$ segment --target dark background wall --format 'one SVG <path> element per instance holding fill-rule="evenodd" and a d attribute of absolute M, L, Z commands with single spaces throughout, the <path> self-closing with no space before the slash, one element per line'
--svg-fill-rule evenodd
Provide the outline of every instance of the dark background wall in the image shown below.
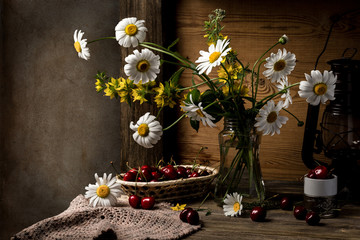
<path fill-rule="evenodd" d="M 107 41 L 90 44 L 91 58 L 88 62 L 78 58 L 73 46 L 73 34 L 76 28 L 83 30 L 88 41 L 105 36 L 114 36 L 114 29 L 119 20 L 119 1 L 77 0 L 34 0 L 30 1 L 20 0 L 3 0 L 1 7 L 1 59 L 0 98 L 1 129 L 0 168 L 0 212 L 1 224 L 0 239 L 8 239 L 10 235 L 42 219 L 59 213 L 67 208 L 71 199 L 85 192 L 84 186 L 94 182 L 94 173 L 112 172 L 109 161 L 119 162 L 120 157 L 119 124 L 120 118 L 119 103 L 115 100 L 111 101 L 95 91 L 95 75 L 98 70 L 105 70 L 110 74 L 117 76 L 122 62 L 117 41 Z"/>

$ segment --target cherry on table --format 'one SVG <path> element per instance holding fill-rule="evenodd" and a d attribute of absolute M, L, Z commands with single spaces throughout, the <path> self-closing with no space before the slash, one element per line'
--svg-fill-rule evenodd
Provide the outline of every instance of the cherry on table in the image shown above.
<path fill-rule="evenodd" d="M 264 207 L 258 206 L 256 207 L 254 207 L 251 212 L 250 215 L 251 220 L 254 221 L 260 222 L 265 220 L 266 216 L 266 209 L 262 208 Z"/>
<path fill-rule="evenodd" d="M 191 208 L 185 208 L 185 209 L 181 211 L 179 218 L 180 216 L 180 218 L 183 222 L 187 222 L 187 215 L 189 211 L 194 210 Z"/>
<path fill-rule="evenodd" d="M 136 195 L 133 195 L 129 196 L 129 203 L 131 207 L 136 208 L 140 208 L 141 200 L 142 199 L 138 196 Z"/>
<path fill-rule="evenodd" d="M 320 216 L 315 212 L 311 211 L 307 213 L 305 219 L 307 224 L 311 225 L 312 226 L 318 225 L 320 221 Z"/>
<path fill-rule="evenodd" d="M 307 213 L 307 211 L 305 207 L 303 206 L 297 206 L 294 208 L 294 212 L 293 212 L 296 219 L 301 220 L 305 220 Z"/>
<path fill-rule="evenodd" d="M 187 222 L 192 225 L 196 225 L 199 224 L 199 215 L 197 211 L 192 209 L 193 210 L 189 210 L 187 214 Z"/>
<path fill-rule="evenodd" d="M 293 208 L 293 200 L 292 202 L 291 198 L 287 197 L 283 197 L 281 200 L 280 204 L 280 208 L 283 210 L 292 210 Z"/>
<path fill-rule="evenodd" d="M 155 198 L 153 197 L 143 197 L 141 200 L 141 206 L 143 209 L 147 209 L 148 210 L 153 208 L 155 204 Z"/>

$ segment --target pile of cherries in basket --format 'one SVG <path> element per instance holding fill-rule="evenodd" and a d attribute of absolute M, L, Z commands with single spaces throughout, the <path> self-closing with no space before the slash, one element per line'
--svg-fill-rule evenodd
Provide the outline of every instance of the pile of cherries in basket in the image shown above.
<path fill-rule="evenodd" d="M 134 168 L 131 169 L 123 175 L 123 180 L 126 181 L 149 182 L 153 182 L 170 180 L 174 180 L 184 178 L 192 178 L 202 176 L 206 176 L 210 174 L 206 169 L 202 170 L 195 168 L 189 168 L 191 167 L 186 168 L 183 166 L 177 166 L 169 165 L 162 167 L 153 167 L 148 165 L 144 165 L 139 168 L 140 169 Z"/>

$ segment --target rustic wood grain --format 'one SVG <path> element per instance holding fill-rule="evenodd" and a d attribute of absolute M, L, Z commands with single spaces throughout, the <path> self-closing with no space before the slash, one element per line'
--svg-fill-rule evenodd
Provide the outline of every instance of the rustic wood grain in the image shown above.
<path fill-rule="evenodd" d="M 295 219 L 293 215 L 293 211 L 286 211 L 278 209 L 268 210 L 265 222 L 254 222 L 249 218 L 250 210 L 244 211 L 241 216 L 237 218 L 224 216 L 223 209 L 215 204 L 213 200 L 207 200 L 201 208 L 210 210 L 212 214 L 205 216 L 206 211 L 199 211 L 200 219 L 202 226 L 201 230 L 185 238 L 186 239 L 253 239 L 251 240 L 275 239 L 358 239 L 360 232 L 360 206 L 353 204 L 343 205 L 339 216 L 335 218 L 325 219 L 321 219 L 319 226 L 310 226 L 304 221 Z M 302 199 L 303 185 L 295 182 L 273 181 L 266 182 L 270 191 L 287 195 L 292 194 L 295 199 Z M 200 201 L 191 202 L 187 205 L 195 209 L 200 206 Z"/>
<path fill-rule="evenodd" d="M 296 68 L 289 77 L 289 81 L 293 83 L 304 80 L 304 73 L 309 73 L 313 69 L 317 57 L 322 49 L 331 24 L 330 17 L 360 7 L 359 1 L 285 1 L 249 1 L 182 0 L 177 2 L 176 11 L 176 24 L 177 34 L 180 39 L 178 50 L 181 54 L 194 61 L 199 57 L 199 50 L 208 50 L 203 34 L 203 23 L 211 11 L 217 8 L 221 8 L 227 10 L 227 16 L 223 22 L 225 28 L 223 33 L 231 38 L 231 45 L 238 53 L 243 62 L 253 64 L 257 58 L 283 34 L 287 34 L 290 39 L 289 43 L 284 46 L 287 50 L 296 54 L 297 60 Z M 304 127 L 297 127 L 296 121 L 290 116 L 283 112 L 281 113 L 290 117 L 288 123 L 282 128 L 280 136 L 263 136 L 261 145 L 260 156 L 264 179 L 273 179 L 294 180 L 300 178 L 307 170 L 302 161 L 301 155 Z M 217 128 L 212 129 L 201 126 L 198 133 L 191 129 L 187 119 L 182 121 L 178 126 L 177 138 L 178 152 L 177 159 L 186 162 L 192 162 L 201 146 L 209 147 L 198 157 L 201 163 L 209 162 L 213 166 L 219 165 L 219 153 L 217 135 L 222 128 L 222 122 L 217 123 Z M 335 25 L 327 50 L 321 58 L 317 70 L 329 70 L 330 66 L 326 64 L 327 61 L 340 58 L 345 48 L 350 47 L 360 48 L 360 23 L 359 10 L 344 17 L 341 22 Z M 289 110 L 302 120 L 306 120 L 307 103 L 297 95 L 297 87 L 290 91 L 294 102 Z M 276 90 L 267 79 L 259 89 L 259 98 Z M 191 72 L 185 72 L 182 79 L 182 85 L 190 85 L 192 76 Z M 327 161 L 323 155 L 317 155 L 316 159 Z M 214 69 L 211 76 L 215 76 Z M 322 105 L 320 115 L 324 109 Z M 355 56 L 356 60 L 360 56 Z"/>
<path fill-rule="evenodd" d="M 154 116 L 157 110 L 155 105 L 145 104 L 140 105 L 137 101 L 130 106 L 126 104 L 120 104 L 121 124 L 120 122 L 121 128 L 121 149 L 118 150 L 121 152 L 120 167 L 122 171 L 127 170 L 127 163 L 132 167 L 137 167 L 146 164 L 154 165 L 162 156 L 163 146 L 162 141 L 156 144 L 154 148 L 147 149 L 139 145 L 134 141 L 132 136 L 133 132 L 129 127 L 131 121 L 135 122 L 143 115 L 147 112 L 151 112 Z M 163 40 L 162 15 L 162 9 L 161 0 L 150 0 L 146 1 L 140 0 L 120 0 L 120 19 L 131 17 L 136 17 L 139 19 L 146 19 L 146 26 L 148 29 L 147 40 L 155 43 L 162 44 Z M 129 48 L 121 48 L 121 52 L 122 60 L 131 53 L 132 55 L 134 49 L 131 47 Z M 123 69 L 126 61 L 123 60 L 120 71 L 121 75 L 125 76 Z M 158 75 L 160 80 L 162 82 L 162 72 Z M 160 121 L 162 121 L 162 116 L 160 116 Z"/>

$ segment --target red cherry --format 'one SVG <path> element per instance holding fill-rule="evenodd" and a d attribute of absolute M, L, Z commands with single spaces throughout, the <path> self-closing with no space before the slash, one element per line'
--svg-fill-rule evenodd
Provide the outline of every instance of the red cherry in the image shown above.
<path fill-rule="evenodd" d="M 182 167 L 183 166 L 178 166 L 176 170 L 179 177 L 182 178 L 187 178 L 188 176 L 186 172 L 186 168 Z"/>
<path fill-rule="evenodd" d="M 131 195 L 129 198 L 129 203 L 131 207 L 136 208 L 140 208 L 141 198 L 139 196 L 135 195 Z"/>
<path fill-rule="evenodd" d="M 310 212 L 307 213 L 305 219 L 307 223 L 308 224 L 312 226 L 318 225 L 320 221 L 320 219 L 319 215 L 315 212 L 310 211 Z"/>
<path fill-rule="evenodd" d="M 159 172 L 159 169 L 156 167 L 151 167 L 151 172 Z"/>
<path fill-rule="evenodd" d="M 256 222 L 264 221 L 266 217 L 266 211 L 263 207 L 257 206 L 258 207 L 254 207 L 251 212 L 250 217 L 252 221 L 258 221 Z"/>
<path fill-rule="evenodd" d="M 155 204 L 155 198 L 153 197 L 143 197 L 141 200 L 141 206 L 143 209 L 147 209 L 148 210 L 153 208 Z"/>
<path fill-rule="evenodd" d="M 143 165 L 142 167 L 141 165 L 141 170 L 145 170 L 146 169 L 150 171 L 151 172 L 152 171 L 152 167 L 148 165 Z"/>
<path fill-rule="evenodd" d="M 316 179 L 316 177 L 315 173 L 313 169 L 312 169 L 308 172 L 307 177 L 309 178 Z"/>
<path fill-rule="evenodd" d="M 144 181 L 151 181 L 152 178 L 152 174 L 150 169 L 146 168 L 145 168 L 141 170 L 141 174 L 140 174 Z"/>
<path fill-rule="evenodd" d="M 181 211 L 179 218 L 180 216 L 180 218 L 183 222 L 187 222 L 187 215 L 189 211 L 194 210 L 191 208 L 185 208 L 185 209 Z"/>
<path fill-rule="evenodd" d="M 326 167 L 324 166 L 319 166 L 315 168 L 314 171 L 315 174 L 317 179 L 326 179 L 328 174 L 328 171 Z"/>
<path fill-rule="evenodd" d="M 301 206 L 297 206 L 294 208 L 294 212 L 293 212 L 296 219 L 301 220 L 305 220 L 307 213 L 307 211 L 305 207 Z"/>
<path fill-rule="evenodd" d="M 165 178 L 169 180 L 175 180 L 177 177 L 178 176 L 176 170 L 172 167 L 166 167 L 162 168 L 164 169 L 162 172 Z"/>
<path fill-rule="evenodd" d="M 157 171 L 154 171 L 150 174 L 152 174 L 152 179 L 155 180 L 159 180 L 162 176 L 162 174 L 161 173 Z"/>
<path fill-rule="evenodd" d="M 189 178 L 198 177 L 200 176 L 198 172 L 193 172 L 189 177 Z"/>
<path fill-rule="evenodd" d="M 136 174 L 138 173 L 138 169 L 134 168 L 131 169 L 127 172 L 132 172 Z"/>
<path fill-rule="evenodd" d="M 199 222 L 199 215 L 197 211 L 192 209 L 193 210 L 189 210 L 187 214 L 187 222 L 192 225 L 197 225 Z"/>
<path fill-rule="evenodd" d="M 124 174 L 123 180 L 126 181 L 135 181 L 136 177 L 136 174 L 132 172 L 128 172 Z"/>
<path fill-rule="evenodd" d="M 284 197 L 281 199 L 280 208 L 283 210 L 292 210 L 293 208 L 293 204 L 292 200 L 288 197 Z"/>

